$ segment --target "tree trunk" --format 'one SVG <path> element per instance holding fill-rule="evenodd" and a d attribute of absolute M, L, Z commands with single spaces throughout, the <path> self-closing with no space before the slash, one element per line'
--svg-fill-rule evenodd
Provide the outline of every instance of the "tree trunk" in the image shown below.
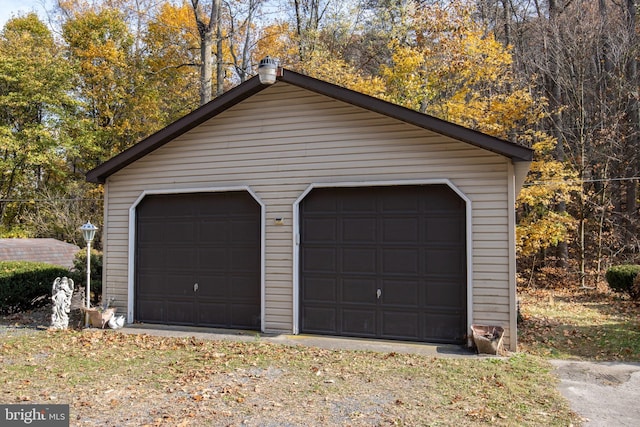
<path fill-rule="evenodd" d="M 560 55 L 562 44 L 559 33 L 560 33 L 559 10 L 558 0 L 549 0 L 549 15 L 551 35 L 550 51 L 551 55 L 550 61 L 551 75 L 548 81 L 548 93 L 551 106 L 553 110 L 552 119 L 552 124 L 553 134 L 557 141 L 555 153 L 556 161 L 565 162 L 563 125 L 562 108 L 562 91 L 559 83 L 560 77 Z M 557 247 L 557 266 L 562 268 L 566 267 L 568 258 L 568 245 L 566 241 L 560 241 Z M 559 213 L 565 213 L 567 209 L 565 202 L 560 202 L 556 208 Z"/>
<path fill-rule="evenodd" d="M 200 47 L 201 60 L 200 75 L 200 105 L 203 105 L 207 103 L 211 100 L 212 88 L 212 57 L 213 35 L 209 30 L 201 34 Z"/>
<path fill-rule="evenodd" d="M 191 2 L 200 38 L 200 54 L 201 58 L 200 73 L 200 105 L 204 105 L 212 99 L 213 52 L 214 39 L 218 39 L 218 31 L 217 31 L 219 20 L 220 0 L 212 0 L 210 14 L 207 21 L 205 18 L 205 14 L 199 0 L 191 0 Z"/>
<path fill-rule="evenodd" d="M 626 22 L 628 35 L 630 39 L 629 44 L 632 50 L 629 54 L 629 60 L 626 71 L 626 78 L 631 90 L 628 97 L 627 110 L 627 114 L 630 128 L 628 133 L 629 137 L 627 144 L 627 152 L 630 156 L 629 161 L 629 165 L 626 169 L 626 177 L 629 178 L 626 182 L 626 212 L 628 220 L 628 231 L 626 236 L 633 236 L 637 235 L 638 229 L 638 212 L 637 196 L 638 176 L 640 173 L 640 157 L 638 153 L 640 150 L 640 112 L 638 86 L 638 54 L 637 47 L 638 43 L 635 0 L 627 0 Z"/>

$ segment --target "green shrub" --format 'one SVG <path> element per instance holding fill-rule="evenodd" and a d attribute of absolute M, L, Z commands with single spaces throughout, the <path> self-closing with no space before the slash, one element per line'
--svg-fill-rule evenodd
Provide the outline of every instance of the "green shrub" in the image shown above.
<path fill-rule="evenodd" d="M 608 269 L 605 276 L 610 288 L 616 292 L 623 293 L 623 292 L 631 295 L 634 279 L 640 272 L 640 265 L 619 265 L 617 266 L 613 266 Z"/>
<path fill-rule="evenodd" d="M 2 261 L 0 265 L 0 313 L 9 313 L 37 308 L 45 305 L 50 302 L 53 283 L 57 277 L 70 276 L 69 271 L 63 267 L 38 262 L 18 261 Z"/>
<path fill-rule="evenodd" d="M 92 296 L 92 303 L 97 304 L 102 293 L 102 252 L 92 249 L 91 252 L 91 273 L 90 277 L 91 283 L 90 289 Z M 70 276 L 74 281 L 75 285 L 84 287 L 86 282 L 87 260 L 87 255 L 86 248 L 76 253 L 74 260 L 74 266 Z"/>

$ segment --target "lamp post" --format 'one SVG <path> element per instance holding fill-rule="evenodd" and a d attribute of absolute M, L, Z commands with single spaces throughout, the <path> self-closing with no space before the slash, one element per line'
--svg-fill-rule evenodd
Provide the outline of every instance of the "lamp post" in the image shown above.
<path fill-rule="evenodd" d="M 277 74 L 277 62 L 273 59 L 268 56 L 261 60 L 258 67 L 258 71 L 259 79 L 262 84 L 271 84 L 275 83 Z"/>
<path fill-rule="evenodd" d="M 90 250 L 92 241 L 94 240 L 95 234 L 98 229 L 99 228 L 92 224 L 88 221 L 87 223 L 80 227 L 81 232 L 82 230 L 83 237 L 87 244 L 87 268 L 86 291 L 86 307 L 87 311 L 85 313 L 85 327 L 89 327 L 89 315 L 88 311 L 90 308 L 90 260 L 91 254 Z"/>

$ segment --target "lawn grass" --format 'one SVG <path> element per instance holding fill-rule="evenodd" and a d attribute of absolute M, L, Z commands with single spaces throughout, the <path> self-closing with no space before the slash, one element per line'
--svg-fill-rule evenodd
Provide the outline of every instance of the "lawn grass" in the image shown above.
<path fill-rule="evenodd" d="M 640 305 L 618 294 L 595 290 L 525 289 L 519 291 L 522 319 L 519 328 L 519 338 L 520 350 L 537 356 L 567 359 L 640 362 Z"/>
<path fill-rule="evenodd" d="M 172 425 L 446 425 L 565 426 L 578 421 L 554 387 L 557 381 L 545 359 L 520 353 L 507 358 L 444 358 L 405 354 L 331 350 L 274 344 L 258 339 L 252 342 L 212 341 L 189 338 L 171 338 L 93 330 L 71 331 L 44 331 L 18 336 L 0 335 L 0 374 L 3 378 L 0 394 L 2 403 L 70 403 L 71 425 Z"/>

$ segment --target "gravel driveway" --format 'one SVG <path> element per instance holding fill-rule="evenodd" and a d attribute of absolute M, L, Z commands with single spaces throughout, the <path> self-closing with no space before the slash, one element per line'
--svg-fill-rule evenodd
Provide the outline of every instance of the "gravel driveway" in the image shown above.
<path fill-rule="evenodd" d="M 604 362 L 594 362 L 554 360 L 555 373 L 561 380 L 559 387 L 561 394 L 568 399 L 573 410 L 584 418 L 584 427 L 607 427 L 640 426 L 640 363 Z"/>

